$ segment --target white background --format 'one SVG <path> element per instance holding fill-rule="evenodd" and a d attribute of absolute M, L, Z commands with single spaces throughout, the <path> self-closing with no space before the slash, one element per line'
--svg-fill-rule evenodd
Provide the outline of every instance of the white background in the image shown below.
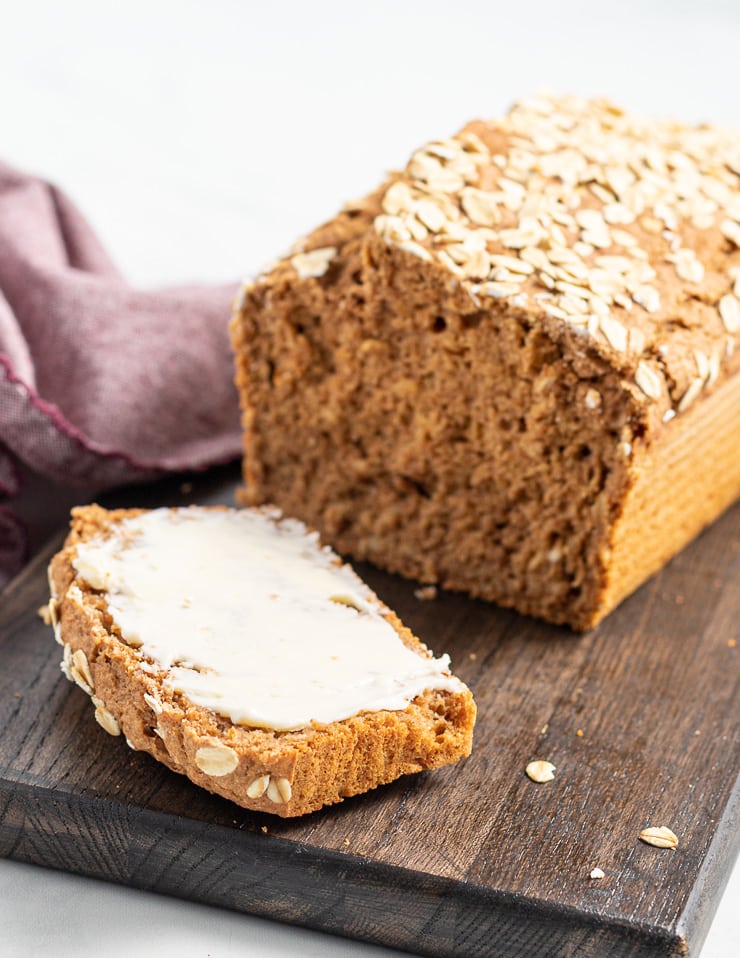
<path fill-rule="evenodd" d="M 331 215 L 344 201 L 374 187 L 386 169 L 402 165 L 413 148 L 428 139 L 453 132 L 472 116 L 498 114 L 517 96 L 541 89 L 609 96 L 633 110 L 740 126 L 740 4 L 737 0 L 581 2 L 570 0 L 380 2 L 176 2 L 4 2 L 0 22 L 0 157 L 52 179 L 68 191 L 87 215 L 130 280 L 143 286 L 195 281 L 231 281 L 252 273 L 309 228 Z M 0 860 L 0 952 L 6 957 L 129 956 L 153 949 L 159 958 L 313 955 L 381 956 L 391 951 Z M 736 870 L 704 949 L 704 958 L 738 958 L 740 939 L 733 912 L 740 906 L 740 868 Z"/>

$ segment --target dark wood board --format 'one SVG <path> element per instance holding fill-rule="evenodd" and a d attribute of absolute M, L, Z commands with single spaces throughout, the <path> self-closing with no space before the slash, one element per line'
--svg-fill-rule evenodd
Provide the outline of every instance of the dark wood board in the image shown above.
<path fill-rule="evenodd" d="M 99 729 L 85 695 L 59 672 L 60 650 L 35 611 L 47 598 L 45 564 L 55 542 L 0 596 L 0 854 L 430 955 L 489 958 L 697 955 L 740 846 L 740 506 L 736 506 L 594 631 L 582 637 L 458 595 L 443 594 L 430 603 L 414 599 L 413 584 L 362 566 L 358 571 L 436 652 L 450 651 L 456 671 L 475 691 L 479 713 L 473 756 L 455 767 L 406 779 L 303 819 L 284 821 L 242 810 L 199 789 Z M 175 500 L 232 501 L 235 481 L 231 473 L 184 496 L 170 487 L 124 494 L 125 504 L 170 504 Z M 637 840 L 641 827 L 668 824 L 681 839 L 676 851 L 651 848 Z M 539 785 L 528 780 L 523 769 L 532 758 L 546 758 L 558 766 L 555 781 Z M 588 873 L 598 865 L 607 877 L 591 881 Z"/>

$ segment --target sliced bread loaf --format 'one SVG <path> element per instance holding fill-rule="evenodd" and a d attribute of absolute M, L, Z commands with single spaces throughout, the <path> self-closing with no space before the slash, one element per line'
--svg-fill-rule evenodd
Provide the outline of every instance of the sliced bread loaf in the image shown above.
<path fill-rule="evenodd" d="M 647 120 L 600 100 L 540 98 L 525 100 L 500 119 L 473 121 L 455 136 L 423 146 L 375 192 L 349 205 L 243 290 L 236 303 L 232 327 L 244 420 L 244 503 L 270 502 L 307 522 L 341 553 L 433 585 L 459 590 L 580 630 L 591 628 L 740 495 L 740 136 L 730 131 Z"/>

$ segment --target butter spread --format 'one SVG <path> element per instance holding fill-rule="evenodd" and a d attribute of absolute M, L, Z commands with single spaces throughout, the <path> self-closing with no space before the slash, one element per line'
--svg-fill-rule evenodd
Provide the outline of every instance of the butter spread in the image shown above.
<path fill-rule="evenodd" d="M 178 510 L 159 509 L 117 523 L 107 538 L 100 536 L 78 545 L 74 568 L 93 589 L 104 591 L 109 611 L 124 640 L 166 672 L 163 685 L 239 724 L 281 730 L 301 729 L 315 723 L 327 724 L 366 711 L 403 709 L 418 695 L 428 689 L 462 690 L 463 684 L 449 674 L 449 657 L 423 657 L 407 648 L 383 616 L 364 583 L 301 523 L 264 510 L 208 510 L 192 507 Z"/>

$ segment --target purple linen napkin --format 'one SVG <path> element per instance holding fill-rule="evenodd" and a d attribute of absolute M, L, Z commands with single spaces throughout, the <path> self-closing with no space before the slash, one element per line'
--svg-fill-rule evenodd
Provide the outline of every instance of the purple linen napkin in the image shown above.
<path fill-rule="evenodd" d="M 197 470 L 235 458 L 240 452 L 240 427 L 227 323 L 236 286 L 208 287 L 193 286 L 154 291 L 133 290 L 120 275 L 82 215 L 62 192 L 50 184 L 0 164 L 0 496 L 7 499 L 0 507 L 0 585 L 21 563 L 25 536 L 9 502 L 18 490 L 17 460 L 50 479 L 102 488 L 150 478 L 172 471 Z"/>

